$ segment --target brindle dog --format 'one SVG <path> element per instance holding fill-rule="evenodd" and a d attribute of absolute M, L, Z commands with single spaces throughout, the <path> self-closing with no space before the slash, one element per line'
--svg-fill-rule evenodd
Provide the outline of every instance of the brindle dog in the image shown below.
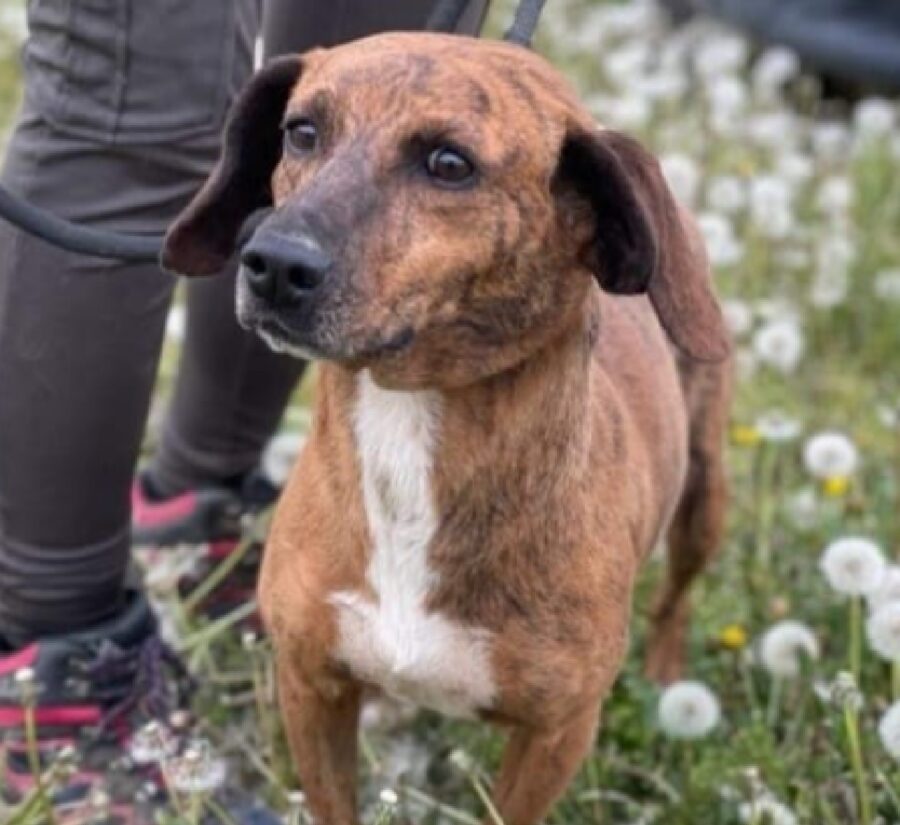
<path fill-rule="evenodd" d="M 711 287 L 704 252 L 691 218 L 674 202 L 655 160 L 632 139 L 596 125 L 560 76 L 542 58 L 514 45 L 433 34 L 389 34 L 276 62 L 258 74 L 233 109 L 221 160 L 207 184 L 169 233 L 165 261 L 170 269 L 195 274 L 216 272 L 233 252 L 237 230 L 249 212 L 274 200 L 275 207 L 244 250 L 238 289 L 238 317 L 277 348 L 321 360 L 313 431 L 278 506 L 260 581 L 260 602 L 276 647 L 283 716 L 312 813 L 320 824 L 354 825 L 356 814 L 357 725 L 363 689 L 371 685 L 441 711 L 491 720 L 510 728 L 509 746 L 492 793 L 505 825 L 538 823 L 565 788 L 594 741 L 602 699 L 613 683 L 625 652 L 633 585 L 641 563 L 667 529 L 671 565 L 654 616 L 647 668 L 656 680 L 673 680 L 681 670 L 690 583 L 719 544 L 726 496 L 721 452 L 730 386 L 729 340 Z"/>

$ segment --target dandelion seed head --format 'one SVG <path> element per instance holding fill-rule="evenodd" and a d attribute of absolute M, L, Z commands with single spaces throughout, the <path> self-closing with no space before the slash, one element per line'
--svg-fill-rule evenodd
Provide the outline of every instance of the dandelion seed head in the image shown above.
<path fill-rule="evenodd" d="M 886 565 L 881 549 L 875 542 L 863 537 L 844 537 L 833 541 L 827 546 L 820 559 L 820 568 L 829 583 L 834 590 L 845 595 L 864 596 L 876 590 L 883 581 Z"/>
<path fill-rule="evenodd" d="M 658 708 L 658 716 L 660 727 L 665 734 L 675 739 L 697 739 L 705 737 L 719 724 L 721 714 L 719 702 L 716 696 L 705 684 L 694 681 L 683 681 L 672 684 L 664 690 L 660 698 Z"/>
<path fill-rule="evenodd" d="M 750 825 L 758 825 L 762 823 L 769 825 L 795 825 L 799 821 L 793 811 L 767 792 L 747 802 L 741 804 L 738 809 L 738 814 L 741 822 Z"/>
<path fill-rule="evenodd" d="M 883 746 L 890 756 L 896 760 L 900 761 L 900 702 L 896 702 L 887 710 L 881 718 L 878 725 L 878 734 Z"/>
<path fill-rule="evenodd" d="M 900 661 L 900 602 L 892 601 L 881 606 L 869 615 L 866 624 L 866 630 L 867 638 L 872 649 L 878 656 L 889 661 Z"/>
<path fill-rule="evenodd" d="M 807 470 L 814 478 L 822 480 L 837 476 L 849 477 L 855 473 L 859 463 L 858 451 L 852 440 L 842 433 L 835 431 L 825 431 L 811 436 L 804 445 L 803 458 Z"/>
<path fill-rule="evenodd" d="M 800 421 L 781 410 L 774 409 L 762 414 L 757 419 L 755 425 L 763 440 L 773 443 L 785 443 L 793 441 L 799 436 L 802 428 Z"/>
<path fill-rule="evenodd" d="M 803 659 L 817 660 L 819 656 L 819 645 L 817 637 L 810 627 L 798 621 L 792 620 L 782 620 L 771 626 L 763 635 L 759 643 L 759 661 L 774 678 L 789 679 L 795 678 L 801 674 Z"/>
<path fill-rule="evenodd" d="M 754 351 L 759 361 L 785 374 L 793 372 L 797 367 L 803 354 L 805 343 L 799 325 L 793 320 L 785 318 L 770 321 L 758 329 L 753 338 Z"/>
<path fill-rule="evenodd" d="M 880 583 L 877 588 L 867 594 L 868 605 L 870 612 L 875 612 L 881 607 L 893 602 L 900 602 L 900 565 L 888 565 L 885 570 Z"/>

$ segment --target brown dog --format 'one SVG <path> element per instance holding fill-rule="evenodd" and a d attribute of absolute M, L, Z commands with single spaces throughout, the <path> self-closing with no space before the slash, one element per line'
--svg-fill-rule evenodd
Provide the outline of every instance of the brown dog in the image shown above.
<path fill-rule="evenodd" d="M 169 235 L 166 264 L 177 272 L 204 273 L 221 269 L 244 218 L 274 193 L 275 208 L 245 249 L 238 289 L 239 317 L 278 348 L 322 360 L 313 432 L 279 504 L 260 581 L 260 601 L 277 649 L 283 714 L 309 803 L 317 823 L 354 824 L 357 724 L 364 685 L 449 713 L 488 719 L 511 727 L 511 738 L 493 796 L 506 825 L 537 823 L 564 789 L 594 740 L 601 701 L 615 679 L 626 648 L 632 589 L 640 565 L 669 524 L 670 569 L 657 612 L 647 668 L 656 679 L 675 678 L 681 662 L 689 583 L 717 548 L 725 501 L 721 446 L 729 393 L 728 338 L 711 288 L 701 242 L 689 218 L 675 205 L 655 161 L 632 139 L 597 127 L 558 74 L 539 57 L 514 45 L 432 34 L 390 34 L 277 62 L 257 75 L 234 109 L 220 166 Z"/>

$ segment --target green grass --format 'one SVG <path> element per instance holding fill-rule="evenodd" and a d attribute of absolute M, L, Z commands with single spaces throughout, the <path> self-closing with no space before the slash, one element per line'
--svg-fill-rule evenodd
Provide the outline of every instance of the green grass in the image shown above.
<path fill-rule="evenodd" d="M 549 821 L 557 825 L 647 823 L 666 825 L 766 825 L 765 817 L 741 820 L 740 805 L 765 790 L 791 809 L 799 823 L 862 823 L 842 708 L 822 699 L 816 689 L 846 668 L 850 639 L 846 601 L 830 589 L 817 566 L 825 545 L 842 535 L 859 534 L 874 538 L 893 562 L 900 551 L 900 428 L 885 421 L 885 408 L 900 410 L 900 301 L 879 297 L 873 287 L 877 272 L 900 264 L 900 167 L 891 137 L 868 139 L 830 161 L 814 161 L 809 180 L 796 187 L 791 208 L 794 223 L 785 239 L 765 239 L 743 209 L 729 220 L 745 251 L 739 262 L 716 268 L 721 294 L 747 303 L 754 328 L 737 339 L 743 365 L 733 415 L 735 441 L 729 459 L 733 498 L 727 535 L 719 560 L 696 588 L 688 674 L 716 691 L 722 706 L 722 722 L 710 736 L 688 744 L 667 738 L 656 721 L 659 689 L 642 678 L 640 669 L 650 598 L 662 564 L 652 560 L 637 589 L 632 650 L 626 668 L 605 707 L 595 750 Z M 389 785 L 399 793 L 401 807 L 423 822 L 477 822 L 484 812 L 470 774 L 490 776 L 501 754 L 501 738 L 485 726 L 453 722 L 425 713 L 394 728 L 369 731 L 364 739 L 363 800 L 372 822 L 376 817 L 378 791 Z M 249 656 L 234 628 L 205 630 L 201 619 L 184 621 L 185 652 L 204 684 L 198 702 L 216 748 L 233 756 L 245 779 L 284 811 L 287 791 L 295 786 L 271 698 L 270 652 L 264 642 L 253 643 Z M 695 211 L 712 212 L 702 193 L 710 177 L 730 173 L 746 183 L 775 168 L 788 140 L 796 140 L 796 154 L 812 160 L 811 125 L 831 108 L 819 100 L 813 82 L 795 79 L 784 96 L 768 102 L 751 101 L 736 121 L 747 122 L 765 112 L 800 111 L 802 115 L 782 141 L 757 147 L 741 128 L 725 136 L 713 132 L 702 82 L 692 75 L 679 99 L 658 104 L 635 130 L 663 157 L 677 151 L 694 160 L 702 176 Z M 592 46 L 586 42 L 597 4 L 582 0 L 551 2 L 539 45 L 599 107 L 598 92 L 616 101 L 635 94 L 630 81 L 618 89 L 609 81 L 608 56 L 649 37 L 658 56 L 672 37 L 646 30 L 610 36 Z M 861 780 L 883 822 L 900 822 L 900 769 L 878 741 L 876 723 L 892 700 L 890 669 L 865 646 L 860 683 L 865 702 L 859 718 L 863 764 Z M 802 621 L 814 631 L 822 648 L 819 660 L 805 663 L 803 676 L 780 685 L 756 662 L 752 641 L 785 616 Z M 804 334 L 805 348 L 796 368 L 784 373 L 760 363 L 749 369 L 755 331 L 764 326 L 767 300 L 783 301 Z M 801 458 L 805 439 L 823 429 L 839 429 L 853 439 L 861 455 L 859 469 L 830 487 L 811 477 Z M 846 236 L 856 253 L 848 267 L 846 297 L 830 308 L 810 303 L 817 250 L 834 235 Z M 800 437 L 783 445 L 760 440 L 756 417 L 775 408 L 787 410 L 803 428 Z M 845 177 L 853 194 L 852 207 L 836 221 L 828 221 L 817 205 L 823 180 Z M 815 508 L 808 524 L 800 525 L 792 514 L 794 497 L 805 489 L 814 494 Z M 11 101 L 15 72 L 9 59 L 0 64 L 0 104 Z M 738 625 L 750 640 L 746 646 L 726 646 L 719 635 L 730 625 Z M 160 397 L 172 376 L 178 346 L 170 341 L 163 363 Z M 785 250 L 803 250 L 812 261 L 793 269 L 781 260 Z M 464 751 L 477 767 L 466 773 L 449 754 Z M 440 801 L 445 813 L 423 813 L 422 798 Z M 224 683 L 233 681 L 234 702 L 223 706 Z M 493 16 L 491 29 L 498 31 L 507 3 Z M 307 382 L 297 403 L 308 405 L 311 380 Z M 745 81 L 749 71 L 742 67 L 735 75 Z"/>

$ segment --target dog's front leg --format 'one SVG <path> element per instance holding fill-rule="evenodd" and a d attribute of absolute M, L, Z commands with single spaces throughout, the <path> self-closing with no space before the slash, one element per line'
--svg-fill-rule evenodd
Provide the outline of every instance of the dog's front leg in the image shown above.
<path fill-rule="evenodd" d="M 510 736 L 494 789 L 494 801 L 504 825 L 535 825 L 540 822 L 569 784 L 593 744 L 599 721 L 600 702 L 592 703 L 561 726 L 552 730 L 516 729 Z M 494 820 L 487 818 L 486 825 L 494 825 Z"/>
<path fill-rule="evenodd" d="M 317 689 L 287 667 L 280 667 L 278 681 L 282 714 L 287 730 L 290 747 L 299 773 L 309 810 L 316 825 L 358 825 L 356 794 L 357 774 L 358 726 L 361 703 L 361 688 L 353 682 L 341 682 L 339 686 L 329 682 L 326 690 Z"/>

